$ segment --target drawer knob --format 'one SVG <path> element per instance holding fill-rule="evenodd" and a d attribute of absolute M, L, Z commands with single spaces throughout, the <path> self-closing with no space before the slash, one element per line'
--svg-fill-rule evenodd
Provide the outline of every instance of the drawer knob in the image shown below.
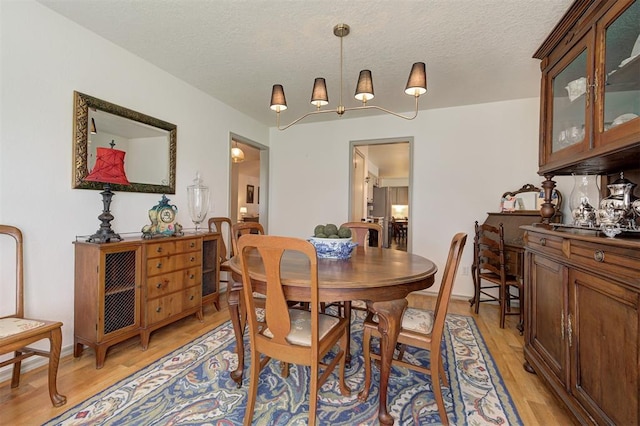
<path fill-rule="evenodd" d="M 190 259 L 191 262 L 194 262 L 195 261 L 195 257 L 192 256 Z"/>
<path fill-rule="evenodd" d="M 192 280 L 196 277 L 195 276 L 194 274 L 191 274 L 189 278 Z"/>
<path fill-rule="evenodd" d="M 195 247 L 195 242 L 191 242 L 190 246 L 191 248 Z"/>
<path fill-rule="evenodd" d="M 158 247 L 157 247 L 156 251 L 157 253 L 161 253 L 163 250 L 161 246 L 160 246 Z"/>
<path fill-rule="evenodd" d="M 191 294 L 190 300 L 194 300 L 194 296 L 192 295 Z"/>
<path fill-rule="evenodd" d="M 156 313 L 160 313 L 162 309 L 161 307 L 157 307 L 156 309 Z"/>
<path fill-rule="evenodd" d="M 160 289 L 162 287 L 162 283 L 158 283 L 156 286 L 157 289 Z"/>
<path fill-rule="evenodd" d="M 542 246 L 546 246 L 546 238 L 541 238 L 540 241 L 540 245 Z"/>
<path fill-rule="evenodd" d="M 596 250 L 594 253 L 594 260 L 598 262 L 603 262 L 605 257 L 605 255 L 603 251 L 601 250 Z"/>
<path fill-rule="evenodd" d="M 159 262 L 156 267 L 158 269 L 162 268 L 162 264 L 163 263 Z"/>

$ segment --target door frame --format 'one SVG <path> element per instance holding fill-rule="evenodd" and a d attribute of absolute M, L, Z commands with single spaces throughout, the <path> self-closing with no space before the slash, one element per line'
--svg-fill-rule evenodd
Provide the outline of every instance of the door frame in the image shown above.
<path fill-rule="evenodd" d="M 412 212 L 413 175 L 414 159 L 413 151 L 414 149 L 414 137 L 408 136 L 406 137 L 395 137 L 379 139 L 351 140 L 349 143 L 349 162 L 350 166 L 349 171 L 349 217 L 351 217 L 353 210 L 352 200 L 353 196 L 354 171 L 353 166 L 355 160 L 353 156 L 356 148 L 364 146 L 400 143 L 409 143 L 409 166 L 408 177 L 409 195 L 408 206 L 409 212 Z M 407 252 L 412 253 L 412 235 L 414 227 L 410 225 L 407 235 Z M 366 176 L 368 176 L 368 156 L 360 150 L 359 151 L 365 155 Z"/>
<path fill-rule="evenodd" d="M 229 216 L 233 222 L 236 222 L 238 216 L 238 196 L 240 188 L 238 188 L 238 164 L 232 162 L 231 157 L 231 150 L 235 141 L 260 151 L 260 157 L 259 202 L 259 210 L 260 221 L 266 232 L 268 232 L 269 192 L 269 147 L 232 132 L 229 132 L 229 145 L 227 150 L 229 157 L 229 187 L 228 208 Z"/>

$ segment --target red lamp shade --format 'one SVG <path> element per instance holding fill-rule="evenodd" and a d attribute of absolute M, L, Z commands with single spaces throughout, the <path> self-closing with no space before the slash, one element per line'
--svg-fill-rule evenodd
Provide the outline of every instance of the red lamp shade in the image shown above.
<path fill-rule="evenodd" d="M 85 179 L 87 181 L 92 181 L 104 183 L 110 183 L 124 185 L 130 185 L 130 183 L 127 179 L 124 169 L 124 158 L 126 153 L 123 151 L 111 148 L 97 147 L 97 157 L 95 165 L 93 169 Z"/>

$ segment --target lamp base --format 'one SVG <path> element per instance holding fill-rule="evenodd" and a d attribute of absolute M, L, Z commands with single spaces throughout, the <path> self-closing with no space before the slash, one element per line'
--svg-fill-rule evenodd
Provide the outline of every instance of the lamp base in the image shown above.
<path fill-rule="evenodd" d="M 121 241 L 124 239 L 120 235 L 115 232 L 109 227 L 109 229 L 104 229 L 101 227 L 98 231 L 89 237 L 86 241 L 94 243 L 105 243 L 112 242 Z"/>
<path fill-rule="evenodd" d="M 101 193 L 103 198 L 103 212 L 97 217 L 101 222 L 100 228 L 92 235 L 87 240 L 87 242 L 98 243 L 103 243 L 114 242 L 124 240 L 121 236 L 112 230 L 110 222 L 115 218 L 110 212 L 110 208 L 111 200 L 114 194 L 111 191 L 110 184 L 105 184 L 104 189 Z"/>

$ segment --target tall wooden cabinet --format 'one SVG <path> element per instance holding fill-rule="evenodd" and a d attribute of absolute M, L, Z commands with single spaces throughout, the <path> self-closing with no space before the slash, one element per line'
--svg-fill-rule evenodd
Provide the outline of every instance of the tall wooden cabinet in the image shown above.
<path fill-rule="evenodd" d="M 194 314 L 202 321 L 202 300 L 218 304 L 219 266 L 218 246 L 220 233 L 200 233 L 152 240 L 134 238 L 119 242 L 101 244 L 75 241 L 75 291 L 74 356 L 81 356 L 84 346 L 94 347 L 97 368 L 103 367 L 108 347 L 137 335 L 141 337 L 142 348 L 147 349 L 152 331 L 186 316 Z"/>
<path fill-rule="evenodd" d="M 549 225 L 525 226 L 525 369 L 539 374 L 581 424 L 640 424 L 639 394 L 640 344 L 640 238 L 631 234 L 608 238 L 595 230 L 560 228 Z M 555 175 L 584 174 L 617 175 L 621 172 L 634 176 L 640 169 L 640 0 L 575 0 L 534 56 L 542 61 L 540 141 L 539 148 L 539 174 L 544 176 L 545 203 L 540 214 L 548 220 L 554 212 L 550 205 Z"/>

